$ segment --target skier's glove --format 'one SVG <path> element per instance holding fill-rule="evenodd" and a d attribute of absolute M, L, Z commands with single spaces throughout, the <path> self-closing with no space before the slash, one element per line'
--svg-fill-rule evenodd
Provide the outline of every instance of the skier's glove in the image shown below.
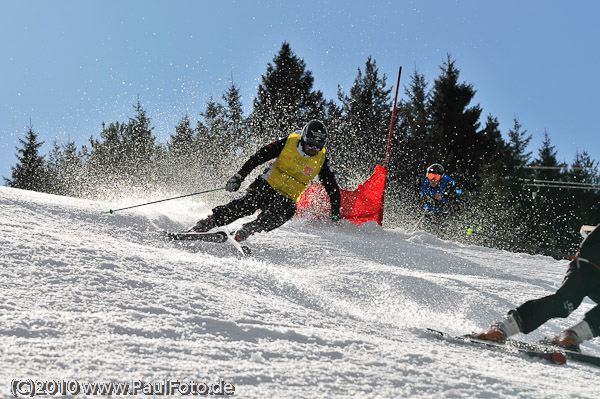
<path fill-rule="evenodd" d="M 241 175 L 237 173 L 229 179 L 226 184 L 226 190 L 230 192 L 234 192 L 238 190 L 240 187 L 241 183 L 243 179 Z"/>

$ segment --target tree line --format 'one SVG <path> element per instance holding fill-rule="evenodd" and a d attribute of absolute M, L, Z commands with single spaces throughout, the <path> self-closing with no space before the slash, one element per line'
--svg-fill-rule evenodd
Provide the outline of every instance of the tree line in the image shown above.
<path fill-rule="evenodd" d="M 195 123 L 185 114 L 165 143 L 156 142 L 150 117 L 139 101 L 134 106 L 134 116 L 127 121 L 104 122 L 98 137 L 93 137 L 79 149 L 74 142 L 55 143 L 48 156 L 40 155 L 38 135 L 30 125 L 17 151 L 18 161 L 6 183 L 12 187 L 83 198 L 108 198 L 134 192 L 186 193 L 205 187 L 211 182 L 219 186 L 259 147 L 301 128 L 309 119 L 322 119 L 329 129 L 328 155 L 335 167 L 341 188 L 353 189 L 371 174 L 375 165 L 385 159 L 393 99 L 386 75 L 380 72 L 375 60 L 369 56 L 347 93 L 338 85 L 337 101 L 325 99 L 322 92 L 314 88 L 314 78 L 303 59 L 295 54 L 285 41 L 261 78 L 251 113 L 245 117 L 239 88 L 232 82 L 218 100 L 211 98 Z M 462 81 L 455 61 L 448 55 L 441 65 L 439 74 L 431 83 L 415 68 L 404 88 L 406 99 L 398 102 L 389 169 L 385 220 L 392 225 L 410 225 L 422 213 L 417 196 L 426 166 L 441 162 L 463 191 L 460 216 L 455 223 L 457 238 L 469 227 L 477 227 L 477 236 L 468 238 L 490 246 L 526 249 L 535 253 L 547 249 L 572 252 L 579 241 L 578 232 L 580 224 L 596 224 L 600 216 L 598 163 L 584 150 L 576 153 L 570 166 L 559 161 L 548 131 L 535 156 L 528 149 L 531 138 L 516 116 L 504 139 L 497 119 L 491 113 L 484 117 L 482 108 L 473 102 L 476 92 L 473 84 Z"/>

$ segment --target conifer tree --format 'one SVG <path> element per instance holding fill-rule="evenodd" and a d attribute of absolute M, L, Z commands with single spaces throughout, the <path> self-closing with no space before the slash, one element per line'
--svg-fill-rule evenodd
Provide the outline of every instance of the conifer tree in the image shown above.
<path fill-rule="evenodd" d="M 592 160 L 588 152 L 584 150 L 581 152 L 576 152 L 574 160 L 569 171 L 570 181 L 576 183 L 582 183 L 596 185 L 600 184 L 600 179 L 598 175 L 598 168 L 599 162 Z"/>
<path fill-rule="evenodd" d="M 561 168 L 566 168 L 566 164 L 559 164 L 557 157 L 557 152 L 554 145 L 552 145 L 551 139 L 547 131 L 545 131 L 541 146 L 538 150 L 538 156 L 532 163 L 532 165 L 535 169 L 533 173 L 534 179 L 546 182 L 560 181 L 562 175 Z M 548 190 L 544 188 L 542 192 L 546 193 Z"/>
<path fill-rule="evenodd" d="M 522 179 L 529 178 L 530 174 L 524 167 L 529 164 L 532 153 L 527 151 L 527 148 L 533 136 L 527 134 L 527 130 L 523 130 L 521 124 L 516 116 L 513 118 L 513 127 L 508 132 L 509 141 L 508 142 L 508 151 L 504 159 L 507 177 L 508 177 L 515 183 L 522 184 Z"/>
<path fill-rule="evenodd" d="M 533 194 L 537 190 L 532 190 L 532 186 L 526 183 L 533 177 L 531 169 L 526 168 L 530 162 L 532 153 L 527 148 L 532 138 L 522 126 L 516 115 L 513 120 L 513 125 L 508 132 L 508 141 L 506 144 L 506 151 L 501 161 L 503 168 L 503 180 L 510 191 L 510 201 L 518 206 L 514 211 L 516 221 L 523 221 L 526 223 L 531 223 L 531 210 L 533 206 Z"/>
<path fill-rule="evenodd" d="M 162 180 L 166 182 L 168 186 L 171 186 L 179 191 L 192 188 L 196 182 L 194 178 L 196 174 L 197 163 L 199 154 L 198 140 L 195 136 L 195 131 L 190 125 L 189 117 L 186 115 L 175 128 L 175 133 L 171 135 L 167 143 L 166 160 L 161 163 L 162 167 Z"/>
<path fill-rule="evenodd" d="M 411 77 L 411 82 L 405 90 L 407 101 L 400 101 L 398 108 L 399 123 L 398 132 L 393 138 L 391 164 L 392 180 L 399 179 L 406 184 L 412 185 L 422 177 L 430 159 L 431 148 L 434 147 L 433 137 L 429 134 L 430 130 L 430 121 L 429 106 L 431 94 L 427 87 L 427 83 L 424 76 L 415 69 Z"/>
<path fill-rule="evenodd" d="M 83 154 L 78 150 L 73 140 L 66 143 L 68 144 L 60 145 L 55 141 L 52 149 L 50 153 L 46 167 L 48 175 L 49 187 L 49 192 L 60 195 L 69 196 L 83 196 L 83 192 L 82 194 L 84 179 Z"/>
<path fill-rule="evenodd" d="M 434 82 L 430 107 L 431 119 L 431 133 L 433 137 L 433 144 L 428 162 L 442 163 L 460 186 L 469 189 L 476 187 L 474 179 L 483 163 L 481 158 L 488 156 L 485 153 L 486 139 L 479 134 L 479 118 L 482 111 L 479 105 L 469 106 L 476 92 L 471 84 L 459 83 L 459 77 L 460 71 L 456 68 L 454 60 L 448 55 L 446 60 L 441 67 L 442 72 Z"/>
<path fill-rule="evenodd" d="M 224 180 L 222 175 L 228 173 L 225 169 L 229 162 L 231 144 L 227 136 L 227 123 L 225 119 L 225 107 L 217 102 L 211 97 L 204 111 L 200 113 L 201 118 L 198 122 L 196 128 L 196 143 L 198 150 L 197 160 L 196 161 L 201 169 L 197 171 L 197 175 L 202 177 L 205 181 L 213 181 Z"/>
<path fill-rule="evenodd" d="M 125 144 L 125 132 L 128 127 L 126 124 L 118 122 L 112 122 L 107 126 L 103 121 L 99 139 L 90 136 L 89 150 L 86 146 L 82 151 L 84 153 L 86 173 L 87 190 L 92 197 L 96 197 L 105 190 L 118 191 L 120 185 L 126 184 L 128 178 L 125 172 L 127 164 L 127 154 Z"/>
<path fill-rule="evenodd" d="M 575 232 L 581 224 L 591 224 L 600 219 L 600 186 L 599 163 L 591 159 L 587 151 L 575 153 L 575 158 L 569 171 L 569 181 L 575 183 L 593 185 L 589 188 L 582 187 L 573 191 L 575 220 L 572 225 Z"/>
<path fill-rule="evenodd" d="M 214 160 L 218 158 L 219 160 L 227 158 L 229 143 L 226 133 L 227 124 L 225 120 L 225 108 L 211 97 L 209 102 L 207 104 L 205 111 L 200 113 L 205 123 L 207 139 L 208 146 L 206 146 L 207 156 L 210 156 Z"/>
<path fill-rule="evenodd" d="M 133 179 L 132 184 L 137 180 L 142 186 L 146 186 L 152 178 L 153 170 L 155 166 L 155 139 L 151 125 L 151 121 L 138 99 L 137 103 L 134 107 L 136 114 L 133 118 L 130 118 L 126 128 L 123 133 L 123 145 L 125 165 L 125 172 L 129 179 Z"/>
<path fill-rule="evenodd" d="M 47 191 L 47 176 L 45 172 L 44 157 L 39 154 L 39 149 L 45 142 L 38 142 L 38 136 L 33 129 L 33 125 L 30 125 L 27 130 L 25 140 L 19 139 L 22 147 L 17 149 L 18 155 L 16 155 L 18 162 L 14 167 L 10 167 L 12 171 L 11 180 L 4 178 L 8 186 L 21 189 L 36 191 Z"/>
<path fill-rule="evenodd" d="M 63 190 L 60 186 L 60 180 L 59 176 L 61 168 L 61 162 L 63 155 L 62 149 L 58 142 L 54 141 L 52 149 L 49 154 L 48 159 L 46 163 L 46 178 L 48 186 L 50 187 L 49 192 L 53 194 L 61 194 Z"/>
<path fill-rule="evenodd" d="M 155 146 L 154 142 L 155 138 L 151 132 L 155 129 L 150 126 L 150 118 L 146 115 L 146 111 L 142 106 L 139 99 L 134 107 L 135 111 L 135 117 L 129 118 L 129 122 L 123 134 L 123 143 L 129 171 L 134 171 L 143 169 L 152 163 L 152 158 L 154 154 Z"/>
<path fill-rule="evenodd" d="M 346 155 L 342 149 L 346 142 L 347 138 L 342 131 L 341 128 L 344 118 L 342 110 L 333 100 L 327 100 L 324 107 L 325 114 L 321 119 L 327 128 L 329 136 L 326 145 L 327 156 L 330 162 L 330 165 L 335 172 L 338 184 L 342 187 L 346 187 L 348 184 L 344 171 L 344 160 L 346 159 Z"/>
<path fill-rule="evenodd" d="M 312 118 L 323 118 L 325 103 L 321 91 L 313 91 L 313 85 L 314 79 L 311 71 L 307 70 L 304 60 L 293 53 L 289 44 L 284 42 L 279 52 L 274 59 L 272 63 L 268 63 L 266 74 L 262 76 L 262 81 L 258 88 L 258 92 L 254 102 L 253 111 L 249 118 L 250 126 L 256 146 L 264 145 L 271 141 L 285 137 L 294 131 L 299 129 Z"/>
<path fill-rule="evenodd" d="M 248 154 L 250 151 L 248 147 L 249 143 L 248 131 L 246 126 L 246 122 L 244 118 L 240 92 L 238 87 L 232 82 L 225 93 L 221 96 L 224 102 L 223 111 L 223 118 L 225 130 L 225 135 L 229 144 L 229 152 L 234 155 Z"/>
<path fill-rule="evenodd" d="M 480 131 L 482 154 L 479 159 L 481 163 L 476 178 L 469 180 L 475 182 L 474 187 L 470 192 L 466 193 L 469 205 L 466 214 L 466 219 L 476 223 L 484 228 L 486 232 L 491 233 L 495 236 L 503 237 L 509 241 L 519 239 L 518 235 L 523 227 L 522 218 L 518 216 L 519 204 L 512 195 L 511 183 L 506 177 L 505 157 L 510 153 L 509 147 L 502 138 L 497 118 L 488 114 L 484 128 Z M 507 248 L 504 243 L 491 240 L 486 244 Z"/>
<path fill-rule="evenodd" d="M 194 131 L 190 126 L 190 121 L 188 116 L 186 115 L 179 124 L 175 127 L 175 134 L 171 136 L 167 144 L 167 148 L 170 154 L 170 158 L 178 163 L 184 162 L 188 162 L 191 157 L 195 155 L 196 144 L 195 142 Z"/>
<path fill-rule="evenodd" d="M 480 160 L 480 168 L 492 168 L 500 171 L 500 170 L 504 169 L 503 161 L 509 149 L 501 134 L 498 118 L 488 114 L 483 130 L 478 135 L 480 138 L 480 142 L 479 146 L 481 153 L 473 155 Z"/>
<path fill-rule="evenodd" d="M 152 132 L 151 121 L 139 100 L 134 106 L 135 114 L 127 123 L 113 122 L 107 126 L 103 122 L 100 139 L 90 138 L 90 149 L 84 148 L 89 189 L 90 195 L 95 196 L 105 193 L 109 194 L 122 193 L 124 189 L 149 189 L 150 185 L 155 186 L 158 178 L 160 161 L 164 158 L 164 149 L 155 145 L 155 138 Z"/>
<path fill-rule="evenodd" d="M 567 165 L 563 163 L 559 163 L 557 159 L 557 152 L 551 142 L 550 136 L 546 130 L 540 149 L 538 151 L 538 158 L 531 164 L 536 167 L 534 175 L 537 183 L 541 185 L 537 189 L 534 201 L 534 215 L 535 224 L 532 229 L 538 241 L 549 248 L 566 252 L 570 252 L 570 236 L 572 232 L 570 221 L 573 216 L 573 210 L 568 205 L 568 189 L 559 187 L 542 187 L 551 182 L 559 182 L 564 180 L 564 175 Z"/>
<path fill-rule="evenodd" d="M 340 129 L 345 140 L 335 143 L 335 150 L 346 155 L 343 166 L 348 174 L 356 176 L 356 181 L 361 181 L 372 173 L 376 165 L 384 161 L 386 152 L 390 118 L 392 106 L 390 98 L 391 88 L 386 88 L 386 75 L 380 76 L 376 61 L 369 56 L 365 65 L 364 74 L 360 67 L 348 96 L 338 86 L 338 98 L 342 105 L 343 123 Z"/>

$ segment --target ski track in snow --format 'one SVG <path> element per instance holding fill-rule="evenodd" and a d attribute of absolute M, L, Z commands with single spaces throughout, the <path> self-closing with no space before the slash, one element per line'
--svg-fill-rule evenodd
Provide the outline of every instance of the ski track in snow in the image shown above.
<path fill-rule="evenodd" d="M 344 221 L 337 223 L 294 219 L 276 231 L 254 235 L 247 242 L 253 249 L 253 258 L 241 258 L 234 248 L 225 244 L 196 243 L 179 245 L 160 240 L 157 230 L 183 230 L 210 211 L 199 201 L 179 200 L 106 215 L 113 204 L 68 198 L 0 187 L 0 256 L 0 397 L 9 397 L 12 378 L 77 380 L 81 382 L 161 381 L 165 379 L 214 383 L 220 378 L 235 385 L 235 397 L 306 397 L 525 398 L 598 398 L 600 369 L 570 361 L 566 366 L 549 365 L 546 361 L 445 342 L 424 331 L 428 327 L 459 334 L 482 329 L 525 300 L 551 294 L 560 284 L 569 262 L 443 241 L 427 233 L 385 229 L 369 223 L 359 227 Z M 579 309 L 567 319 L 554 319 L 533 333 L 517 337 L 532 342 L 558 332 L 578 321 L 593 305 L 587 298 Z M 600 356 L 599 339 L 583 344 L 584 352 Z"/>

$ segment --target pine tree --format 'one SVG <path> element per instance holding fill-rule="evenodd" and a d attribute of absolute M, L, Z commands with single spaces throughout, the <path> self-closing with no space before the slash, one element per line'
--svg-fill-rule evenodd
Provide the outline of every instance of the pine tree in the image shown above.
<path fill-rule="evenodd" d="M 151 125 L 151 121 L 139 100 L 134 107 L 136 113 L 134 117 L 130 118 L 123 135 L 124 165 L 123 172 L 129 186 L 148 190 L 155 183 L 157 168 L 157 148 Z"/>
<path fill-rule="evenodd" d="M 223 111 L 223 119 L 225 126 L 225 135 L 229 144 L 229 153 L 232 155 L 249 155 L 249 134 L 244 117 L 240 92 L 238 87 L 232 83 L 222 97 L 224 102 Z"/>
<path fill-rule="evenodd" d="M 371 174 L 378 163 L 382 163 L 385 159 L 389 129 L 389 122 L 392 106 L 390 98 L 391 88 L 386 88 L 386 75 L 379 76 L 379 70 L 375 61 L 369 56 L 365 65 L 364 75 L 360 68 L 348 96 L 338 87 L 338 98 L 342 105 L 343 116 L 343 124 L 340 129 L 345 139 L 334 144 L 335 151 L 346 155 L 343 166 L 349 175 L 355 175 L 356 182 L 361 181 Z"/>
<path fill-rule="evenodd" d="M 464 194 L 469 205 L 464 219 L 471 221 L 471 225 L 475 224 L 483 227 L 485 231 L 508 241 L 519 240 L 519 235 L 524 226 L 522 218 L 517 214 L 521 203 L 512 196 L 511 183 L 506 177 L 506 170 L 505 159 L 510 152 L 509 147 L 502 138 L 497 118 L 488 115 L 483 129 L 479 134 L 481 138 L 480 144 L 483 156 L 479 157 L 482 163 L 475 179 L 475 189 Z M 508 249 L 505 242 L 494 241 L 488 238 L 485 244 Z"/>
<path fill-rule="evenodd" d="M 527 168 L 530 162 L 532 153 L 527 148 L 531 140 L 532 136 L 527 134 L 527 130 L 523 129 L 521 124 L 516 116 L 513 118 L 513 126 L 508 132 L 508 139 L 506 151 L 501 161 L 504 169 L 504 181 L 511 193 L 511 202 L 517 204 L 517 209 L 514 210 L 515 220 L 522 221 L 526 224 L 535 223 L 531 218 L 531 210 L 533 207 L 533 193 L 531 185 L 526 184 L 533 176 L 531 170 Z M 523 225 L 521 221 L 518 225 Z"/>
<path fill-rule="evenodd" d="M 337 181 L 341 187 L 345 187 L 348 183 L 345 178 L 345 174 L 342 172 L 344 168 L 343 166 L 347 155 L 343 153 L 342 146 L 346 143 L 347 138 L 341 129 L 343 125 L 344 118 L 342 109 L 334 101 L 330 100 L 326 102 L 324 107 L 325 113 L 321 119 L 327 128 L 329 136 L 326 145 L 327 156 L 331 166 L 335 172 Z"/>
<path fill-rule="evenodd" d="M 262 81 L 258 88 L 257 96 L 254 101 L 253 111 L 249 118 L 254 144 L 260 146 L 274 140 L 286 137 L 292 132 L 299 129 L 311 119 L 323 119 L 325 103 L 321 91 L 313 91 L 314 78 L 311 71 L 307 70 L 304 60 L 298 57 L 293 53 L 289 44 L 285 41 L 272 63 L 268 63 L 266 74 L 262 76 Z"/>
<path fill-rule="evenodd" d="M 183 162 L 187 162 L 195 155 L 196 145 L 194 135 L 194 131 L 190 126 L 190 121 L 188 116 L 186 115 L 176 127 L 175 134 L 171 136 L 167 144 L 167 148 L 170 154 L 170 158 L 178 163 Z"/>
<path fill-rule="evenodd" d="M 195 136 L 195 131 L 190 125 L 189 117 L 186 115 L 175 128 L 175 133 L 171 135 L 167 143 L 167 153 L 163 162 L 161 162 L 161 180 L 165 182 L 168 188 L 172 188 L 178 191 L 189 190 L 193 189 L 196 184 L 196 171 L 199 154 L 198 140 Z"/>
<path fill-rule="evenodd" d="M 596 185 L 600 184 L 600 179 L 598 175 L 598 168 L 599 162 L 592 160 L 586 150 L 582 152 L 576 152 L 575 157 L 569 172 L 571 182 L 578 183 L 582 183 Z"/>
<path fill-rule="evenodd" d="M 62 163 L 64 171 L 64 176 L 63 178 L 66 183 L 66 191 L 64 195 L 75 196 L 81 196 L 83 188 L 81 185 L 85 179 L 83 155 L 77 148 L 74 141 L 68 141 L 66 145 L 63 148 L 63 159 Z"/>
<path fill-rule="evenodd" d="M 103 122 L 100 139 L 90 138 L 90 148 L 83 147 L 82 156 L 85 160 L 86 175 L 88 195 L 95 197 L 118 194 L 123 194 L 125 190 L 148 189 L 156 189 L 159 182 L 161 161 L 165 158 L 165 149 L 160 146 L 155 145 L 155 138 L 152 132 L 151 121 L 139 100 L 134 106 L 136 114 L 126 123 L 114 122 L 107 126 Z"/>
<path fill-rule="evenodd" d="M 63 156 L 62 148 L 57 141 L 54 141 L 52 149 L 49 154 L 47 162 L 45 163 L 46 171 L 46 178 L 48 186 L 50 187 L 48 191 L 53 194 L 57 194 L 62 195 L 63 188 L 61 186 L 61 180 L 59 176 L 61 168 L 61 160 Z"/>
<path fill-rule="evenodd" d="M 402 183 L 412 185 L 422 177 L 430 159 L 429 153 L 434 145 L 433 138 L 429 133 L 430 129 L 430 117 L 428 108 L 431 94 L 427 88 L 427 83 L 424 76 L 415 69 L 411 77 L 411 82 L 404 92 L 409 101 L 400 101 L 397 112 L 399 121 L 398 133 L 393 136 L 392 153 L 390 166 L 391 181 L 400 180 Z"/>
<path fill-rule="evenodd" d="M 84 154 L 86 172 L 87 190 L 91 197 L 98 197 L 99 193 L 106 191 L 119 191 L 124 184 L 128 184 L 128 177 L 125 172 L 127 165 L 127 149 L 125 145 L 125 135 L 128 128 L 127 124 L 117 122 L 111 123 L 107 126 L 103 121 L 99 139 L 90 136 L 89 150 L 86 146 L 81 150 Z"/>
<path fill-rule="evenodd" d="M 567 165 L 557 161 L 557 152 L 551 142 L 550 136 L 546 130 L 540 149 L 538 151 L 538 158 L 531 164 L 536 167 L 534 175 L 539 186 L 534 199 L 534 217 L 535 223 L 532 227 L 536 239 L 547 247 L 565 252 L 569 251 L 571 232 L 570 221 L 573 217 L 573 210 L 569 208 L 568 189 L 557 187 L 543 187 L 551 182 L 559 182 L 564 180 L 564 173 L 562 169 L 566 170 Z"/>
<path fill-rule="evenodd" d="M 145 180 L 153 168 L 153 158 L 155 154 L 155 138 L 152 132 L 154 128 L 151 125 L 151 121 L 138 99 L 137 103 L 134 107 L 136 114 L 132 119 L 131 117 L 123 135 L 124 156 L 126 161 L 126 173 L 132 177 Z"/>
<path fill-rule="evenodd" d="M 587 151 L 580 152 L 576 152 L 574 160 L 568 172 L 569 177 L 568 181 L 578 185 L 580 184 L 593 185 L 588 188 L 582 185 L 575 189 L 570 189 L 573 203 L 572 208 L 574 216 L 571 221 L 572 235 L 573 237 L 572 242 L 574 247 L 578 243 L 579 237 L 577 233 L 582 224 L 593 224 L 600 219 L 600 176 L 598 172 L 599 162 L 592 160 Z"/>
<path fill-rule="evenodd" d="M 25 139 L 18 139 L 23 148 L 17 148 L 18 155 L 16 155 L 18 162 L 14 167 L 11 167 L 12 173 L 11 180 L 4 178 L 8 186 L 21 189 L 36 191 L 47 191 L 47 174 L 45 173 L 44 156 L 39 155 L 39 149 L 45 142 L 38 142 L 38 136 L 33 129 L 33 124 L 28 127 Z"/>
<path fill-rule="evenodd" d="M 227 123 L 225 115 L 225 107 L 217 102 L 211 97 L 204 111 L 200 113 L 201 118 L 198 122 L 196 128 L 196 141 L 198 149 L 198 154 L 196 162 L 201 169 L 197 171 L 197 175 L 202 177 L 202 181 L 223 181 L 223 174 L 227 175 L 230 172 L 225 170 L 231 161 L 230 156 L 230 150 L 231 144 L 227 136 Z"/>
<path fill-rule="evenodd" d="M 476 92 L 471 84 L 458 82 L 460 71 L 455 67 L 455 63 L 449 55 L 441 68 L 442 72 L 434 82 L 430 106 L 431 118 L 431 133 L 433 137 L 433 145 L 428 159 L 428 163 L 438 162 L 444 165 L 449 174 L 453 176 L 459 185 L 467 189 L 471 189 L 476 187 L 474 179 L 488 154 L 485 153 L 486 141 L 479 132 L 479 118 L 482 111 L 479 105 L 469 106 Z"/>
<path fill-rule="evenodd" d="M 500 171 L 504 169 L 503 160 L 506 156 L 509 150 L 508 146 L 502 137 L 498 119 L 492 115 L 488 115 L 483 129 L 478 135 L 480 138 L 479 149 L 480 153 L 475 155 L 479 160 L 480 164 L 480 169 L 484 168 L 488 170 L 492 168 Z"/>
<path fill-rule="evenodd" d="M 527 148 L 533 136 L 527 134 L 527 130 L 522 130 L 522 126 L 517 117 L 515 116 L 513 120 L 513 126 L 508 132 L 509 141 L 508 142 L 508 151 L 504 158 L 507 177 L 510 178 L 517 187 L 516 183 L 522 186 L 522 180 L 530 177 L 530 174 L 525 167 L 529 164 L 532 153 L 527 151 Z"/>
<path fill-rule="evenodd" d="M 536 169 L 533 176 L 542 183 L 555 182 L 561 181 L 564 175 L 562 169 L 566 170 L 567 166 L 565 163 L 559 163 L 557 159 L 557 151 L 551 142 L 551 139 L 547 131 L 545 131 L 541 147 L 538 151 L 538 157 L 532 164 Z M 549 193 L 552 188 L 542 188 L 539 190 L 543 193 Z"/>
<path fill-rule="evenodd" d="M 204 120 L 206 127 L 206 132 L 208 136 L 208 149 L 210 149 L 210 155 L 214 161 L 218 158 L 219 162 L 227 158 L 229 151 L 229 141 L 226 136 L 227 124 L 225 117 L 225 108 L 211 97 L 204 112 L 200 114 Z"/>
<path fill-rule="evenodd" d="M 48 161 L 46 165 L 48 175 L 49 187 L 49 191 L 54 194 L 69 196 L 82 196 L 84 178 L 83 155 L 77 148 L 74 141 L 68 141 L 67 144 L 60 146 L 58 142 L 54 142 L 53 148 L 50 153 Z"/>

